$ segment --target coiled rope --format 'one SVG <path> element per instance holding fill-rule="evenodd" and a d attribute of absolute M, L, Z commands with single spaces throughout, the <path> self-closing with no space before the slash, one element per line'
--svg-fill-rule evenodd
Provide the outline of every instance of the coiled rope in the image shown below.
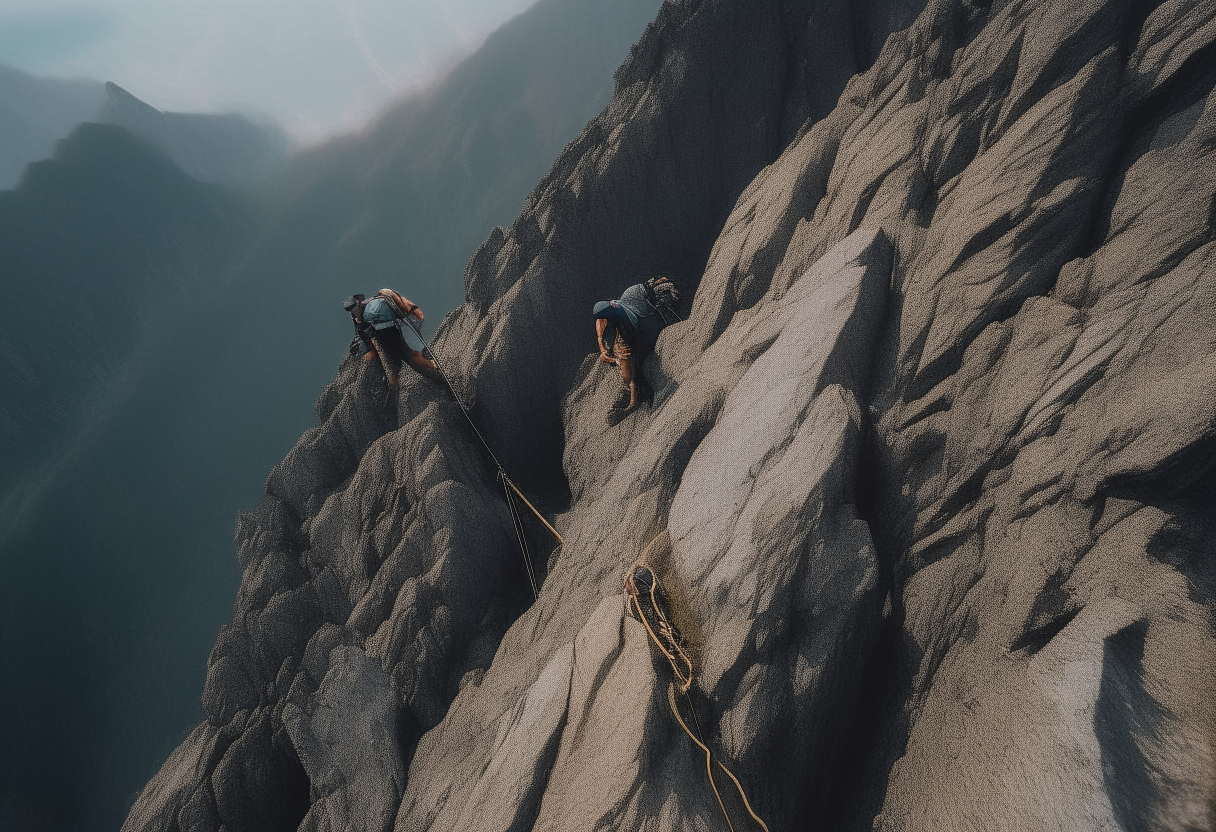
<path fill-rule="evenodd" d="M 664 611 L 666 604 L 662 599 L 661 590 L 652 569 L 644 567 L 652 578 L 648 590 L 639 590 L 637 583 L 634 579 L 637 569 L 630 575 L 626 582 L 626 591 L 639 619 L 643 623 L 655 645 L 668 660 L 676 677 L 680 683 L 680 693 L 687 693 L 692 684 L 694 674 L 692 661 L 681 645 L 681 638 L 677 630 L 670 624 Z M 641 605 L 641 593 L 646 592 L 658 626 L 652 626 L 648 616 Z"/>
<path fill-rule="evenodd" d="M 749 815 L 765 832 L 769 832 L 767 825 L 753 810 L 739 780 L 720 760 L 714 761 L 707 745 L 689 692 L 694 680 L 693 663 L 682 646 L 680 634 L 668 620 L 664 610 L 666 605 L 662 600 L 662 592 L 653 570 L 644 567 L 651 577 L 649 588 L 639 589 L 633 577 L 641 570 L 632 570 L 626 579 L 625 586 L 629 601 L 654 644 L 669 662 L 679 683 L 673 682 L 668 683 L 668 701 L 670 709 L 682 729 L 704 753 L 707 777 L 730 831 L 735 832 L 735 828 L 715 781 L 712 766 L 715 762 L 732 781 Z M 676 699 L 676 687 L 684 695 L 695 729 L 694 734 L 680 714 Z M 640 600 L 643 593 L 647 595 L 657 623 L 652 624 Z"/>

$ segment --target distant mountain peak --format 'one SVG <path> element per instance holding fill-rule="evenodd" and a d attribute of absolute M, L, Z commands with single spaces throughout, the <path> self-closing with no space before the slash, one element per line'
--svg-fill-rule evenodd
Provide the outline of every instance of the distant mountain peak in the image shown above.
<path fill-rule="evenodd" d="M 106 99 L 96 114 L 97 121 L 119 125 L 160 148 L 185 172 L 200 180 L 233 184 L 260 178 L 275 169 L 286 156 L 288 141 L 281 129 L 256 124 L 245 116 L 237 113 L 217 114 L 179 113 L 158 110 L 112 81 L 104 84 Z"/>
<path fill-rule="evenodd" d="M 0 63 L 0 190 L 14 187 L 27 164 L 51 157 L 55 141 L 66 136 L 77 124 L 90 118 L 106 98 L 105 90 L 98 81 L 39 77 Z"/>
<path fill-rule="evenodd" d="M 134 111 L 150 117 L 158 117 L 164 115 L 161 111 L 142 100 L 112 81 L 106 81 L 103 86 L 107 95 L 107 99 L 99 114 L 103 113 L 109 108 L 130 108 Z"/>

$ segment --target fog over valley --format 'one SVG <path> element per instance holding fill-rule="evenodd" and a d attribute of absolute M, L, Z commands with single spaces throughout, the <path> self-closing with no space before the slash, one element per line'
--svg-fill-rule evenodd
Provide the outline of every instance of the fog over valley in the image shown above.
<path fill-rule="evenodd" d="M 315 88 L 285 90 L 271 119 L 223 111 L 170 86 L 180 75 L 159 49 L 143 65 L 129 48 L 122 50 L 131 77 L 108 75 L 95 82 L 50 80 L 51 62 L 0 69 L 0 112 L 14 116 L 0 143 L 11 190 L 0 192 L 0 352 L 0 441 L 4 462 L 0 469 L 0 667 L 0 745 L 0 829 L 116 829 L 136 793 L 198 716 L 206 659 L 220 624 L 229 619 L 240 575 L 231 538 L 237 513 L 256 504 L 268 471 L 313 419 L 312 402 L 345 354 L 352 333 L 342 297 L 391 285 L 425 308 L 427 334 L 461 301 L 464 264 L 495 225 L 510 223 L 534 183 L 612 94 L 612 73 L 658 8 L 655 0 L 544 0 L 476 45 L 520 4 L 454 3 L 441 7 L 394 6 L 398 29 L 376 23 L 370 5 L 282 12 L 282 19 L 312 26 L 311 41 L 289 46 L 264 31 L 265 45 L 335 76 L 325 85 L 307 72 L 292 80 Z M 404 79 L 429 59 L 447 72 L 423 70 L 424 91 L 412 94 L 372 77 L 364 53 L 325 40 L 346 30 L 324 17 L 358 12 L 395 78 Z M 9 5 L 0 16 L 5 42 L 67 39 L 69 12 L 21 11 Z M 209 103 L 237 100 L 220 82 L 252 94 L 267 82 L 245 58 L 225 63 Z M 128 25 L 92 23 L 93 55 Z M 231 8 L 219 32 L 256 24 Z M 152 24 L 164 10 L 121 9 Z M 322 142 L 309 123 L 341 135 Z M 175 23 L 185 33 L 202 25 L 188 17 Z M 251 43 L 217 40 L 234 54 Z M 90 69 L 82 50 L 69 69 Z M 394 37 L 403 27 L 427 37 Z"/>

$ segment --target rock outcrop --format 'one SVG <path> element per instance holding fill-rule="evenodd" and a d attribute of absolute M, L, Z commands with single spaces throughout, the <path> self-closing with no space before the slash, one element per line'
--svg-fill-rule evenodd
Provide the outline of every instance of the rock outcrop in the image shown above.
<path fill-rule="evenodd" d="M 690 701 L 704 736 L 770 829 L 1216 829 L 1216 551 L 1216 395 L 1216 4 L 1197 2 L 932 2 L 917 15 L 898 4 L 860 13 L 843 3 L 731 4 L 667 3 L 619 71 L 614 101 L 564 152 L 509 230 L 497 230 L 469 262 L 466 304 L 444 322 L 435 345 L 460 397 L 508 470 L 550 513 L 565 542 L 535 563 L 544 581 L 533 604 L 494 470 L 450 395 L 418 378 L 389 395 L 377 368 L 349 360 L 318 401 L 319 423 L 269 476 L 264 504 L 242 518 L 237 534 L 245 574 L 233 621 L 216 642 L 203 703 L 208 716 L 135 803 L 124 829 L 689 829 L 758 827 L 720 771 L 711 791 L 704 757 L 669 712 L 670 671 L 638 622 L 623 614 L 622 576 L 640 558 L 662 578 L 698 669 Z M 612 428 L 603 421 L 620 385 L 594 358 L 587 309 L 630 281 L 608 265 L 675 275 L 693 298 L 687 319 L 666 328 L 647 367 L 655 400 Z M 854 61 L 893 28 L 874 64 L 834 91 L 815 74 L 848 44 Z"/>

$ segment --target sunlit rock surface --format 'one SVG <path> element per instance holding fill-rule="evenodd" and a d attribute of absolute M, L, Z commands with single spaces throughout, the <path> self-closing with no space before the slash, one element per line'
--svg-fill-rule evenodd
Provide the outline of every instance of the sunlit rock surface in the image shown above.
<path fill-rule="evenodd" d="M 133 807 L 126 829 L 718 829 L 725 824 L 699 752 L 668 711 L 670 670 L 623 607 L 622 575 L 641 558 L 661 577 L 697 665 L 693 698 L 709 747 L 730 766 L 769 829 L 1216 829 L 1216 595 L 1216 280 L 1216 4 L 932 2 L 919 14 L 897 6 L 668 3 L 618 72 L 614 102 L 566 150 L 509 230 L 496 231 L 469 263 L 466 304 L 443 324 L 436 353 L 500 460 L 555 521 L 563 546 L 528 526 L 542 589 L 533 603 L 495 470 L 448 392 L 417 377 L 390 394 L 377 367 L 348 360 L 318 401 L 319 424 L 268 477 L 266 500 L 237 529 L 245 577 L 232 623 L 216 641 L 204 701 L 209 720 L 185 741 Z M 623 270 L 672 274 L 692 297 L 688 319 L 665 330 L 647 367 L 655 400 L 614 428 L 603 420 L 620 384 L 594 357 L 589 306 L 633 281 Z M 816 74 L 825 60 L 862 62 L 862 46 L 903 25 L 828 107 Z M 754 825 L 729 787 L 723 798 L 737 830 Z"/>

